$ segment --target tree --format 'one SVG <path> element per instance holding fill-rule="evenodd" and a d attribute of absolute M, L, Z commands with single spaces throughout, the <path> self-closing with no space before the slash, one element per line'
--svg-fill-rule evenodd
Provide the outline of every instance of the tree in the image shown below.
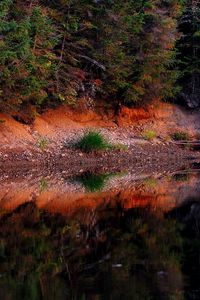
<path fill-rule="evenodd" d="M 181 75 L 179 82 L 182 87 L 182 91 L 180 95 L 182 101 L 192 108 L 198 107 L 200 104 L 200 49 L 200 8 L 198 0 L 190 0 L 186 2 L 186 8 L 184 13 L 180 21 L 180 30 L 183 34 L 178 44 L 179 54 L 178 56 Z"/>
<path fill-rule="evenodd" d="M 0 69 L 1 75 L 0 79 L 1 103 L 1 109 L 13 109 L 17 107 L 31 103 L 36 105 L 40 103 L 48 96 L 48 87 L 51 83 L 51 77 L 56 65 L 56 58 L 52 50 L 57 42 L 56 30 L 50 19 L 46 14 L 44 9 L 39 6 L 24 6 L 20 4 L 14 4 L 14 1 L 10 0 L 3 0 L 0 5 L 1 10 L 0 19 L 0 30 L 1 34 L 0 49 Z"/>
<path fill-rule="evenodd" d="M 56 1 L 44 0 L 15 1 L 11 0 L 2 0 L 0 4 L 0 70 L 1 74 L 0 83 L 1 100 L 0 108 L 10 110 L 33 106 L 35 107 L 63 102 L 71 103 L 82 97 L 95 99 L 102 98 L 111 99 L 111 104 L 120 102 L 130 105 L 141 105 L 155 98 L 163 99 L 175 97 L 177 90 L 175 85 L 178 75 L 178 71 L 175 65 L 175 43 L 179 36 L 177 28 L 177 20 L 182 12 L 183 0 L 128 0 L 124 1 L 118 0 L 101 0 L 97 1 L 91 0 L 60 0 Z"/>

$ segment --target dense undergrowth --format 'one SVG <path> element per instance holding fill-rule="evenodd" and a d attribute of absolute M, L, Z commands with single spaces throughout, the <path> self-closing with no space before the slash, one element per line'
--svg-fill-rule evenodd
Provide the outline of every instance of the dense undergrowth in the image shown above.
<path fill-rule="evenodd" d="M 179 95 L 181 100 L 196 99 L 199 94 L 199 14 L 198 1 L 185 0 L 129 0 L 125 1 L 63 0 L 53 1 L 45 0 L 31 0 L 25 1 L 4 0 L 0 1 L 0 110 L 9 112 L 20 111 L 22 120 L 24 115 L 28 115 L 32 120 L 37 114 L 38 108 L 51 107 L 61 103 L 73 104 L 79 99 L 84 98 L 88 105 L 91 106 L 91 99 L 105 98 L 110 100 L 116 107 L 122 103 L 129 105 L 142 105 L 154 99 L 172 99 Z M 181 86 L 188 88 L 181 91 Z M 195 103 L 190 101 L 190 106 Z"/>

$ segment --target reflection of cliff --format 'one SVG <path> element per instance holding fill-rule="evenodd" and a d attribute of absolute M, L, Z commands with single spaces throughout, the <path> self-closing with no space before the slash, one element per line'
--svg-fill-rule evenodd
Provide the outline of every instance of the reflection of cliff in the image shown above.
<path fill-rule="evenodd" d="M 191 174 L 187 176 L 178 175 L 167 178 L 159 178 L 159 176 L 154 176 L 154 178 L 149 178 L 141 177 L 137 180 L 130 175 L 126 175 L 113 178 L 109 181 L 101 192 L 85 193 L 84 188 L 80 183 L 62 179 L 57 180 L 53 178 L 31 179 L 27 182 L 26 178 L 20 181 L 19 179 L 14 182 L 2 183 L 0 191 L 0 206 L 1 210 L 12 210 L 26 202 L 34 201 L 38 207 L 53 212 L 59 212 L 65 215 L 71 215 L 81 208 L 84 209 L 91 208 L 89 209 L 104 208 L 107 204 L 115 206 L 117 201 L 126 209 L 136 207 L 144 207 L 149 206 L 153 209 L 164 211 L 168 210 L 183 202 L 186 198 L 190 197 L 194 198 L 198 197 L 200 190 L 200 178 L 199 174 Z"/>

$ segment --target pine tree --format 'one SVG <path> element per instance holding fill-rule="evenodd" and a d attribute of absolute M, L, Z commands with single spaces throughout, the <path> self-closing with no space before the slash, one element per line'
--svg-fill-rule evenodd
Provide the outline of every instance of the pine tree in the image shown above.
<path fill-rule="evenodd" d="M 200 106 L 200 8 L 198 0 L 189 0 L 187 2 L 185 11 L 181 19 L 180 24 L 180 30 L 183 34 L 181 39 L 178 44 L 179 52 L 178 58 L 181 72 L 181 76 L 179 82 L 182 87 L 182 91 L 180 95 L 182 101 L 192 108 Z"/>
<path fill-rule="evenodd" d="M 48 96 L 46 91 L 50 82 L 52 73 L 54 69 L 55 57 L 52 50 L 57 41 L 56 32 L 49 18 L 45 13 L 40 6 L 23 7 L 22 5 L 15 6 L 13 0 L 3 0 L 0 5 L 1 10 L 0 21 L 0 30 L 1 34 L 0 49 L 0 67 L 1 75 L 0 80 L 1 102 L 1 106 L 5 111 L 5 108 L 12 109 L 21 105 L 32 103 L 37 104 L 41 102 L 44 98 Z"/>
<path fill-rule="evenodd" d="M 50 102 L 54 104 L 62 102 L 71 103 L 82 97 L 88 99 L 103 98 L 110 99 L 111 103 L 120 101 L 128 105 L 140 105 L 155 98 L 163 99 L 175 97 L 177 90 L 175 84 L 178 75 L 178 71 L 175 65 L 176 51 L 174 45 L 179 36 L 177 29 L 177 20 L 181 13 L 184 0 L 100 0 L 96 1 L 92 0 L 33 0 L 25 1 L 1 0 L 0 5 L 0 88 L 1 97 L 0 109 L 5 110 L 22 109 L 23 107 L 48 105 Z M 197 41 L 199 36 L 198 21 L 195 9 L 192 13 L 195 26 L 192 30 L 193 34 L 188 41 Z M 194 51 L 185 56 L 198 60 L 198 42 L 195 44 Z M 191 72 L 188 67 L 182 78 L 191 78 Z M 192 76 L 198 77 L 196 71 Z M 191 67 L 193 71 L 197 63 Z M 197 82 L 196 78 L 191 82 Z"/>

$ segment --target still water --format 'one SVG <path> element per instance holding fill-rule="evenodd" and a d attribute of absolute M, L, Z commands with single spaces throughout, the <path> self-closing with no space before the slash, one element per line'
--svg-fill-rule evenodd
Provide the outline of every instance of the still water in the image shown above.
<path fill-rule="evenodd" d="M 198 171 L 189 169 L 176 172 L 136 176 L 126 172 L 99 174 L 81 173 L 70 177 L 63 174 L 54 176 L 21 178 L 14 180 L 5 179 L 1 184 L 0 195 L 0 300 L 62 300 L 69 299 L 77 300 L 126 299 L 143 300 L 164 299 L 168 300 L 200 299 L 200 175 Z"/>

